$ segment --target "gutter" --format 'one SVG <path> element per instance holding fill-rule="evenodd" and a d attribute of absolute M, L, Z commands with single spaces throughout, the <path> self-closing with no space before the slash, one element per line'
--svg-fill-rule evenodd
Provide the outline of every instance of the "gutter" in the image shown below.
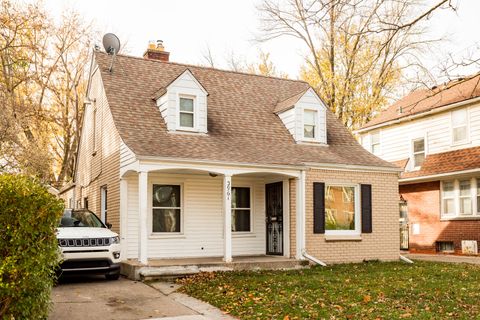
<path fill-rule="evenodd" d="M 424 176 L 409 178 L 399 179 L 399 183 L 421 182 L 425 181 L 434 180 L 435 180 L 439 178 L 453 176 L 480 172 L 480 168 L 474 168 L 476 169 L 472 169 L 460 171 L 455 171 L 446 173 L 442 173 L 433 175 Z"/>
<path fill-rule="evenodd" d="M 429 115 L 443 112 L 451 109 L 469 104 L 472 104 L 480 101 L 480 97 L 476 97 L 468 100 L 465 100 L 444 106 L 433 109 L 427 111 L 393 120 L 382 123 L 361 129 L 356 130 L 352 133 L 358 134 L 374 130 L 383 127 L 407 121 L 410 121 L 418 118 L 425 117 Z"/>

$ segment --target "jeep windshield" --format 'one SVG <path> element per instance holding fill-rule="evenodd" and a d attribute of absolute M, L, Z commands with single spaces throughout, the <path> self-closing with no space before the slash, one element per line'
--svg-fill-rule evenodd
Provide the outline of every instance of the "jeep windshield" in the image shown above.
<path fill-rule="evenodd" d="M 106 228 L 100 219 L 92 212 L 88 210 L 83 209 L 83 210 L 71 210 L 66 209 L 64 213 L 60 220 L 59 227 L 79 227 L 102 228 Z"/>

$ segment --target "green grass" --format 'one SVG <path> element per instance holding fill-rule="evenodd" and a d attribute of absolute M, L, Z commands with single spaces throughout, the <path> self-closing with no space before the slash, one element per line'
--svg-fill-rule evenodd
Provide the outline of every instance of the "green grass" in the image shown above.
<path fill-rule="evenodd" d="M 399 262 L 382 263 L 375 262 L 359 264 L 349 264 L 290 271 L 229 272 L 221 273 L 206 273 L 182 280 L 184 286 L 179 290 L 205 301 L 241 319 L 424 319 L 480 319 L 480 266 L 461 264 L 451 264 L 424 262 L 417 262 L 412 265 Z"/>

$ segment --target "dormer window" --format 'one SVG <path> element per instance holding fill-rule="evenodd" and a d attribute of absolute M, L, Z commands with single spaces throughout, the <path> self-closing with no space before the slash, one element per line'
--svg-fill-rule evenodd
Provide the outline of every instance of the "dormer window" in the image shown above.
<path fill-rule="evenodd" d="M 311 87 L 304 91 L 277 103 L 275 107 L 274 112 L 278 115 L 297 143 L 303 143 L 325 145 L 327 144 L 327 136 L 326 117 L 327 108 L 323 102 Z"/>
<path fill-rule="evenodd" d="M 316 135 L 317 119 L 317 111 L 313 110 L 304 110 L 304 138 L 313 139 L 315 139 Z"/>
<path fill-rule="evenodd" d="M 194 103 L 195 99 L 192 97 L 180 97 L 179 100 L 179 123 L 181 128 L 184 128 L 193 129 L 195 124 L 194 115 Z"/>
<path fill-rule="evenodd" d="M 183 73 L 179 74 L 170 84 L 157 90 L 154 97 L 157 106 L 164 119 L 169 132 L 196 133 L 207 134 L 207 99 L 208 93 L 193 75 L 190 70 L 186 69 Z"/>

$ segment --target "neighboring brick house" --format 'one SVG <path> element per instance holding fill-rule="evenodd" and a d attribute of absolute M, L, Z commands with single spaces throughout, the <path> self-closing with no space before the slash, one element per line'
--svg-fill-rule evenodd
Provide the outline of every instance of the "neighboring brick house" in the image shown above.
<path fill-rule="evenodd" d="M 413 252 L 429 252 L 462 253 L 462 240 L 465 248 L 473 248 L 480 239 L 480 74 L 463 79 L 459 79 L 431 89 L 417 90 L 395 103 L 357 131 L 365 148 L 383 159 L 391 162 L 403 169 L 399 182 L 400 195 L 408 212 L 408 219 L 401 220 L 408 223 L 409 234 L 409 250 Z"/>
<path fill-rule="evenodd" d="M 200 257 L 222 257 L 228 263 L 237 256 L 274 255 L 303 259 L 308 254 L 324 262 L 356 262 L 375 259 L 394 260 L 399 258 L 398 203 L 398 168 L 364 150 L 326 107 L 311 87 L 305 82 L 234 72 L 168 62 L 168 53 L 161 48 L 150 47 L 143 58 L 117 55 L 112 71 L 108 71 L 113 56 L 94 51 L 83 128 L 75 175 L 75 184 L 65 191 L 65 198 L 71 198 L 76 207 L 87 206 L 113 225 L 113 229 L 121 234 L 122 257 L 147 264 L 149 259 Z"/>

